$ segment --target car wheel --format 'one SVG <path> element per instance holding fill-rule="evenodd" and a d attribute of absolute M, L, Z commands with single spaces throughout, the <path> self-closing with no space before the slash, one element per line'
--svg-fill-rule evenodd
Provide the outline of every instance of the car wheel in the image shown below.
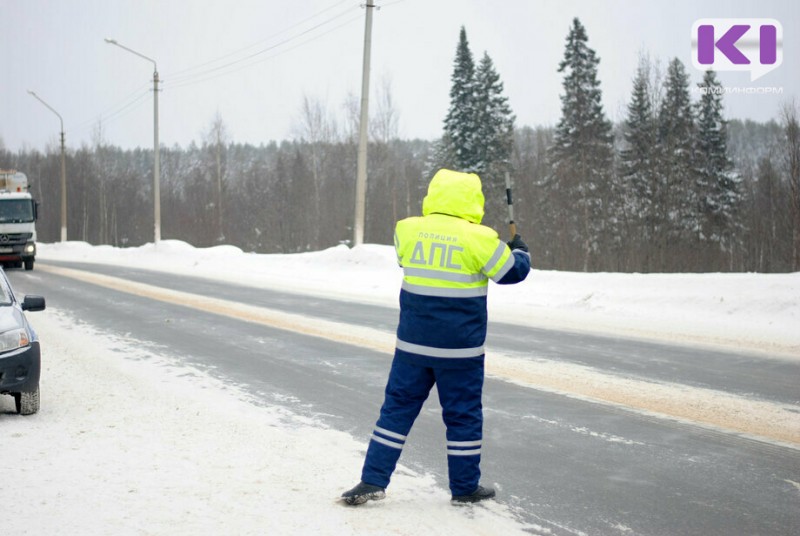
<path fill-rule="evenodd" d="M 24 267 L 26 271 L 30 271 L 33 270 L 34 263 L 34 259 L 26 259 L 24 262 Z"/>
<path fill-rule="evenodd" d="M 38 385 L 36 390 L 31 392 L 14 393 L 15 404 L 17 413 L 24 415 L 30 415 L 38 412 L 40 405 L 40 393 Z"/>

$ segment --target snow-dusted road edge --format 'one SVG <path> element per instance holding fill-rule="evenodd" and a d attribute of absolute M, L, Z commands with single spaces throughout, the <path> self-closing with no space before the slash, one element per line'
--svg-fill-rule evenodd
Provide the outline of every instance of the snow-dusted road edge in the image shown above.
<path fill-rule="evenodd" d="M 82 325 L 52 309 L 31 317 L 43 343 L 42 410 L 30 418 L 13 415 L 12 397 L 0 396 L 0 426 L 5 464 L 0 500 L 13 515 L 3 519 L 3 534 L 331 534 L 523 534 L 523 528 L 500 503 L 466 509 L 451 507 L 447 491 L 437 486 L 431 477 L 400 469 L 384 502 L 349 509 L 334 501 L 339 494 L 357 481 L 365 445 L 352 437 L 278 408 L 255 405 L 236 389 L 138 346 L 137 341 L 113 338 Z"/>

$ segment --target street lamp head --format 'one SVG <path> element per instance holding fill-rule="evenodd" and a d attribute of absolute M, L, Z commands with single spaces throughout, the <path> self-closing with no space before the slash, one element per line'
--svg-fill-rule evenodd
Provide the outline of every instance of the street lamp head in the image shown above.
<path fill-rule="evenodd" d="M 157 72 L 157 66 L 156 61 L 142 54 L 119 43 L 115 39 L 104 38 L 105 42 L 109 44 L 112 44 L 121 48 L 152 63 L 153 63 L 154 67 L 154 76 Z"/>
<path fill-rule="evenodd" d="M 57 115 L 61 123 L 61 129 L 63 135 L 63 119 L 59 113 L 51 106 L 40 97 L 33 91 L 28 89 L 27 92 L 33 97 L 42 103 L 46 107 L 52 111 L 56 115 Z"/>

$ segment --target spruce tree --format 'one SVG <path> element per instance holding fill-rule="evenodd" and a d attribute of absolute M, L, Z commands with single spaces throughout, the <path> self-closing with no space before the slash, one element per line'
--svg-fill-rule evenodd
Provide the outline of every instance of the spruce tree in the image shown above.
<path fill-rule="evenodd" d="M 661 154 L 661 177 L 659 183 L 660 193 L 654 200 L 658 220 L 663 224 L 656 238 L 661 260 L 661 268 L 665 270 L 686 270 L 686 264 L 679 266 L 670 264 L 670 259 L 679 257 L 678 246 L 691 248 L 694 239 L 701 229 L 697 211 L 697 197 L 695 168 L 696 156 L 695 150 L 696 134 L 692 107 L 689 94 L 689 77 L 682 62 L 675 57 L 669 64 L 665 81 L 664 96 L 658 114 L 658 138 Z"/>
<path fill-rule="evenodd" d="M 708 70 L 698 87 L 702 89 L 700 101 L 697 106 L 697 151 L 698 161 L 697 170 L 698 207 L 701 214 L 701 226 L 703 239 L 719 244 L 722 251 L 730 252 L 737 232 L 737 209 L 740 202 L 740 179 L 733 169 L 733 164 L 728 155 L 727 144 L 727 123 L 722 116 L 722 89 L 714 71 Z"/>
<path fill-rule="evenodd" d="M 472 54 L 470 50 L 465 29 L 462 25 L 460 32 L 452 76 L 451 75 L 450 106 L 444 122 L 443 152 L 440 156 L 446 159 L 445 165 L 459 170 L 472 172 L 477 170 L 479 160 L 478 147 L 477 120 L 475 106 L 475 68 Z"/>
<path fill-rule="evenodd" d="M 656 217 L 655 202 L 662 196 L 659 180 L 659 159 L 657 139 L 657 123 L 653 100 L 653 92 L 649 61 L 641 59 L 633 84 L 631 100 L 627 108 L 627 116 L 623 126 L 624 147 L 620 152 L 620 176 L 621 182 L 618 186 L 619 192 L 613 197 L 621 207 L 620 214 L 625 226 L 625 241 L 629 249 L 636 248 L 642 255 L 640 270 L 648 271 L 652 269 L 652 257 L 651 243 L 658 231 L 660 223 Z"/>
<path fill-rule="evenodd" d="M 556 129 L 554 143 L 551 153 L 552 170 L 551 185 L 554 200 L 560 211 L 571 216 L 563 222 L 568 232 L 566 247 L 580 247 L 580 254 L 574 256 L 575 267 L 584 269 L 597 268 L 592 265 L 604 239 L 605 209 L 609 201 L 613 159 L 613 140 L 611 123 L 605 117 L 601 100 L 602 94 L 597 74 L 599 59 L 594 50 L 589 47 L 587 33 L 580 21 L 575 17 L 567 38 L 564 58 L 559 66 L 558 72 L 564 73 L 564 93 L 561 97 L 562 115 Z"/>
<path fill-rule="evenodd" d="M 505 183 L 505 173 L 510 171 L 510 162 L 514 140 L 514 116 L 503 92 L 504 87 L 488 53 L 485 52 L 476 72 L 475 85 L 475 98 L 474 102 L 477 143 L 475 152 L 476 156 L 474 169 L 482 178 L 484 193 L 487 200 L 487 213 L 491 224 L 498 225 L 502 220 Z"/>
<path fill-rule="evenodd" d="M 444 122 L 443 136 L 431 147 L 424 174 L 429 177 L 441 167 L 476 173 L 481 177 L 487 204 L 487 225 L 498 226 L 503 221 L 504 183 L 505 172 L 510 170 L 514 139 L 514 117 L 504 93 L 504 86 L 488 53 L 484 53 L 481 61 L 476 69 L 465 31 L 462 26 L 454 62 L 450 94 L 450 107 Z"/>
<path fill-rule="evenodd" d="M 492 167 L 496 167 L 498 171 L 505 171 L 509 166 L 513 143 L 514 116 L 508 103 L 508 99 L 503 94 L 504 87 L 487 52 L 485 53 L 476 72 L 474 105 L 476 117 L 476 131 L 478 143 L 476 150 L 476 170 L 480 173 L 490 172 Z"/>

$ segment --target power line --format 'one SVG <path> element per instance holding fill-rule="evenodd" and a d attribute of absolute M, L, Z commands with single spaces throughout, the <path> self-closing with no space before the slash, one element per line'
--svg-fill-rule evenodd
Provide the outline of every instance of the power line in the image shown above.
<path fill-rule="evenodd" d="M 203 82 L 234 73 L 253 66 L 305 45 L 356 21 L 360 19 L 361 15 L 359 14 L 330 29 L 325 32 L 312 37 L 293 46 L 279 51 L 269 56 L 259 58 L 246 64 L 221 72 L 213 72 L 225 68 L 231 67 L 240 62 L 235 62 L 206 72 L 204 77 L 195 79 L 189 78 L 179 82 L 174 85 L 170 83 L 168 89 L 175 89 L 192 85 Z M 271 49 L 275 48 L 290 41 L 290 39 L 281 43 L 274 45 Z"/>
<path fill-rule="evenodd" d="M 217 66 L 194 73 L 181 75 L 176 73 L 185 72 L 192 69 L 183 70 L 163 78 L 179 83 L 192 81 L 193 79 L 200 78 L 238 64 L 245 62 L 293 41 L 318 29 L 352 12 L 352 8 L 351 8 L 325 20 L 299 33 L 293 35 L 276 43 L 242 57 Z M 218 60 L 213 60 L 204 64 L 213 63 Z M 320 37 L 330 32 L 326 32 L 316 37 Z M 240 52 L 229 54 L 228 56 L 234 55 Z M 284 33 L 289 30 L 285 30 L 277 35 Z M 252 46 L 247 48 L 253 48 Z"/>
<path fill-rule="evenodd" d="M 82 130 L 93 124 L 105 116 L 111 116 L 115 115 L 120 111 L 130 106 L 130 99 L 137 97 L 135 100 L 139 100 L 142 96 L 141 91 L 150 84 L 148 82 L 139 86 L 126 96 L 118 101 L 117 103 L 92 117 L 92 119 L 79 123 L 75 129 Z"/>
<path fill-rule="evenodd" d="M 203 63 L 173 73 L 172 77 L 177 77 L 179 82 L 182 80 L 186 83 L 170 87 L 175 88 L 215 78 L 216 76 L 206 77 L 195 81 L 191 79 L 204 76 L 211 72 L 237 63 L 264 52 L 260 51 L 249 56 L 209 70 L 193 73 L 189 72 L 236 55 L 260 45 L 338 7 L 348 0 L 341 0 L 257 43 Z M 75 131 L 85 131 L 98 122 L 108 124 L 115 121 L 136 109 L 148 92 L 142 93 L 142 89 L 150 84 L 147 82 L 139 86 L 117 103 L 75 127 Z M 315 26 L 307 31 L 292 37 L 265 50 L 276 47 L 330 22 L 347 13 L 344 12 Z"/>
<path fill-rule="evenodd" d="M 109 115 L 104 118 L 103 119 L 105 123 L 109 123 L 125 115 L 134 109 L 139 106 L 133 106 L 143 102 L 144 97 L 148 96 L 150 91 L 148 90 L 140 95 L 135 99 L 122 108 L 112 114 Z"/>
<path fill-rule="evenodd" d="M 79 131 L 85 131 L 96 123 L 107 125 L 112 123 L 136 109 L 146 101 L 142 100 L 149 95 L 150 91 L 147 90 L 140 93 L 137 97 L 118 109 L 106 115 L 99 115 L 90 121 L 81 124 L 74 130 Z"/>
<path fill-rule="evenodd" d="M 213 59 L 175 72 L 170 74 L 170 77 L 175 78 L 195 69 L 206 66 L 246 51 L 270 41 L 276 37 L 285 33 L 331 10 L 348 0 L 340 0 L 339 2 L 324 9 L 280 31 L 273 35 L 255 43 Z"/>
<path fill-rule="evenodd" d="M 293 34 L 278 42 L 241 57 L 214 67 L 198 70 L 258 47 L 339 7 L 350 0 L 341 0 L 316 13 L 297 22 L 261 41 L 205 62 L 175 72 L 168 76 L 170 82 L 169 89 L 176 89 L 193 85 L 237 72 L 296 49 L 321 38 L 360 19 L 360 13 L 325 31 L 267 56 L 263 55 L 301 38 L 350 14 L 356 6 L 351 5 L 346 9 L 298 33 Z M 138 87 L 123 99 L 91 119 L 76 126 L 76 131 L 84 131 L 96 123 L 111 124 L 142 105 L 142 99 L 149 94 L 149 90 L 142 92 L 143 88 L 147 86 L 149 82 Z M 376 8 L 395 5 L 406 0 L 394 0 Z"/>

